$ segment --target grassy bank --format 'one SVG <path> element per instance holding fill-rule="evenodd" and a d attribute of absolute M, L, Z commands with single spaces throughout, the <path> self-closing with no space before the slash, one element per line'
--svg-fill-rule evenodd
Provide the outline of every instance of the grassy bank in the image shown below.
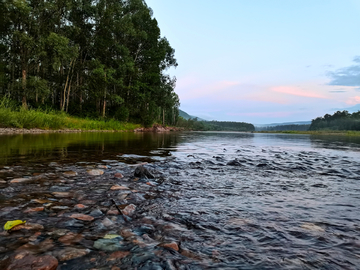
<path fill-rule="evenodd" d="M 141 126 L 137 124 L 123 123 L 113 119 L 105 120 L 100 120 L 84 119 L 71 116 L 63 112 L 36 110 L 25 110 L 21 108 L 16 109 L 12 107 L 7 106 L 3 102 L 0 106 L 0 127 L 5 128 L 25 128 L 27 129 L 36 128 L 48 130 L 63 129 L 99 130 L 114 130 L 121 131 L 132 130 Z"/>
<path fill-rule="evenodd" d="M 300 134 L 319 135 L 336 135 L 355 136 L 360 136 L 360 131 L 353 131 L 335 130 L 322 130 L 320 131 L 255 131 L 255 133 L 268 133 L 287 134 Z"/>

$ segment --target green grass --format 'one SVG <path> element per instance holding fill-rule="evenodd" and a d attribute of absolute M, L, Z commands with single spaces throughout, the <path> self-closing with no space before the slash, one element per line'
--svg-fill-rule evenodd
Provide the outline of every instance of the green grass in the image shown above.
<path fill-rule="evenodd" d="M 141 126 L 137 124 L 119 122 L 113 119 L 105 120 L 100 120 L 84 119 L 70 116 L 63 112 L 52 111 L 34 110 L 32 109 L 26 110 L 22 108 L 18 109 L 11 105 L 4 99 L 0 101 L 0 127 L 5 128 L 7 127 L 12 128 L 25 128 L 27 129 L 36 128 L 48 130 L 63 129 L 99 130 L 103 130 L 126 131 L 135 129 Z"/>

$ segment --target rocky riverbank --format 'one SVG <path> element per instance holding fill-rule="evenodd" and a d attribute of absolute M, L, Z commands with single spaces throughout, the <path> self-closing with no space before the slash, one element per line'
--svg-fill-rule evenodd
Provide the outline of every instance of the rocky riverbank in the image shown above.
<path fill-rule="evenodd" d="M 69 133 L 90 132 L 125 132 L 122 130 L 119 131 L 115 130 L 92 130 L 70 129 L 49 130 L 41 129 L 34 128 L 34 129 L 12 128 L 0 128 L 0 135 L 22 134 L 32 134 L 53 133 Z M 180 131 L 184 130 L 182 128 L 172 127 L 164 127 L 160 125 L 154 125 L 153 127 L 147 128 L 138 128 L 132 131 L 137 132 L 163 132 L 176 131 Z"/>
<path fill-rule="evenodd" d="M 7 220 L 26 220 L 25 224 L 16 226 L 9 231 L 2 231 L 0 239 L 0 269 L 120 269 L 116 266 L 121 264 L 121 269 L 138 269 L 135 266 L 148 265 L 144 269 L 174 269 L 186 263 L 187 259 L 193 260 L 196 256 L 186 249 L 179 246 L 181 236 L 187 229 L 171 222 L 171 217 L 163 212 L 160 197 L 171 196 L 172 191 L 161 191 L 158 186 L 166 180 L 159 171 L 150 171 L 141 165 L 137 167 L 133 166 L 117 167 L 116 165 L 78 166 L 63 167 L 53 161 L 48 166 L 47 172 L 34 168 L 27 168 L 32 174 L 27 176 L 24 168 L 8 167 L 1 168 L 0 175 L 7 180 L 1 180 L 0 198 L 1 204 L 0 221 L 3 226 Z"/>

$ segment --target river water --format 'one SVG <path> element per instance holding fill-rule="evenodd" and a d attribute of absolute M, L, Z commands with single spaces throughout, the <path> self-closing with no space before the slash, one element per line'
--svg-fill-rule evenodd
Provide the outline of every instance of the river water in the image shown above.
<path fill-rule="evenodd" d="M 58 269 L 360 269 L 360 138 L 348 136 L 321 136 L 224 132 L 184 132 L 180 133 L 94 133 L 15 135 L 0 136 L 0 224 L 17 219 L 26 220 L 29 226 L 0 234 L 0 269 L 15 269 L 35 257 L 48 256 L 58 261 Z M 123 211 L 120 215 L 114 203 Z"/>

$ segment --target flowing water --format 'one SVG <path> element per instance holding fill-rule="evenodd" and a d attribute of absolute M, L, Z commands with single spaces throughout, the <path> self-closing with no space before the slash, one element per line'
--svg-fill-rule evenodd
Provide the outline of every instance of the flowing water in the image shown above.
<path fill-rule="evenodd" d="M 360 269 L 360 137 L 238 133 L 234 132 L 187 132 L 181 133 L 90 133 L 23 135 L 0 136 L 0 224 L 17 219 L 26 220 L 29 226 L 0 234 L 0 269 L 29 269 L 23 266 L 36 257 L 58 260 L 58 269 Z"/>

